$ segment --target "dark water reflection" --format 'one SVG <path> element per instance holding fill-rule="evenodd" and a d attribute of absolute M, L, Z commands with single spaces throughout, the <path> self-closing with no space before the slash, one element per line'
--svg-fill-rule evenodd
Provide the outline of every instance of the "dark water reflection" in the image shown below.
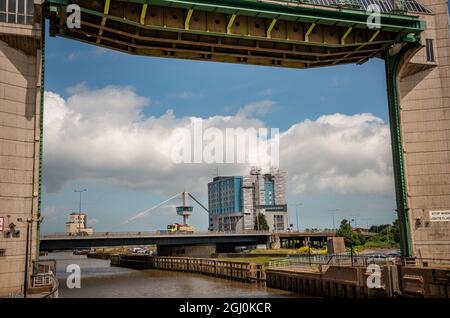
<path fill-rule="evenodd" d="M 183 298 L 210 297 L 232 298 L 237 297 L 298 297 L 298 295 L 290 292 L 267 288 L 262 284 L 250 284 L 222 279 L 196 274 L 156 270 L 137 270 L 115 267 L 111 267 L 108 260 L 89 259 L 85 256 L 75 256 L 67 252 L 62 253 L 51 253 L 45 258 L 57 260 L 57 275 L 60 284 L 59 297 L 64 298 L 97 297 L 129 297 L 133 298 L 144 297 L 179 297 Z M 69 289 L 66 284 L 67 276 L 71 273 L 66 273 L 66 267 L 71 264 L 78 264 L 81 269 L 81 289 Z"/>

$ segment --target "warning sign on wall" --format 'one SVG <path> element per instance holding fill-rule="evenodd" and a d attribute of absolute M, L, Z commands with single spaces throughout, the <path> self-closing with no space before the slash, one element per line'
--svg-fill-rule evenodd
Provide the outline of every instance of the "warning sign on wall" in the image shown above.
<path fill-rule="evenodd" d="M 0 231 L 3 231 L 4 229 L 4 217 L 0 217 Z"/>
<path fill-rule="evenodd" d="M 447 211 L 429 211 L 430 215 L 430 221 L 433 222 L 450 222 L 450 210 L 445 210 Z"/>

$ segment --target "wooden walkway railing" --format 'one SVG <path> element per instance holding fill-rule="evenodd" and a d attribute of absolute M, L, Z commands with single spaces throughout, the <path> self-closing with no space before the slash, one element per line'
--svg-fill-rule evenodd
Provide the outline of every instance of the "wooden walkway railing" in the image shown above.
<path fill-rule="evenodd" d="M 201 258 L 179 257 L 153 256 L 139 255 L 113 255 L 111 258 L 111 266 L 117 266 L 144 269 L 157 269 L 178 271 L 203 274 L 223 278 L 249 282 L 254 282 L 265 281 L 265 272 L 262 264 L 247 262 L 224 261 L 217 259 Z"/>

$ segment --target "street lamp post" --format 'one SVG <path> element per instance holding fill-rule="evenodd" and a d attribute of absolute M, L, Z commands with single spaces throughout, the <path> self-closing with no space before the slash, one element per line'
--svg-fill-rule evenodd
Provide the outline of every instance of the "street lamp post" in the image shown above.
<path fill-rule="evenodd" d="M 28 265 L 29 249 L 30 223 L 32 222 L 32 218 L 29 218 L 26 220 L 27 224 L 26 241 L 25 256 L 25 260 L 24 279 L 24 298 L 27 298 L 28 277 Z"/>
<path fill-rule="evenodd" d="M 327 211 L 332 212 L 333 226 L 333 230 L 337 229 L 336 228 L 335 223 L 335 212 L 337 212 L 340 210 L 338 209 L 332 209 L 334 210 L 329 210 Z"/>
<path fill-rule="evenodd" d="M 353 257 L 353 231 L 351 223 L 352 222 L 356 220 L 352 219 L 351 219 L 350 223 L 351 231 L 350 248 L 351 260 L 351 264 L 352 268 L 354 266 Z"/>
<path fill-rule="evenodd" d="M 301 204 L 303 203 L 298 203 L 294 205 L 296 208 L 296 224 L 297 232 L 299 232 L 299 226 L 298 211 L 298 207 L 303 205 Z"/>
<path fill-rule="evenodd" d="M 311 242 L 312 241 L 308 240 L 308 254 L 309 264 L 311 267 Z"/>
<path fill-rule="evenodd" d="M 74 192 L 79 193 L 79 207 L 78 224 L 78 234 L 80 234 L 81 230 L 81 219 L 80 221 L 81 213 L 81 207 L 82 197 L 82 193 L 87 191 L 87 189 L 83 189 L 81 190 L 74 190 Z"/>

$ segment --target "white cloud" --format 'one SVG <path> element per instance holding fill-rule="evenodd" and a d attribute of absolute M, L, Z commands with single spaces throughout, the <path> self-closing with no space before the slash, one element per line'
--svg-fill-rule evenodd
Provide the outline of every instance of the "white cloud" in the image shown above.
<path fill-rule="evenodd" d="M 52 206 L 45 206 L 42 212 L 42 216 L 44 217 L 44 221 L 47 223 L 53 223 L 57 221 L 57 216 L 58 216 L 56 207 Z"/>
<path fill-rule="evenodd" d="M 99 55 L 100 57 L 111 52 L 111 50 L 101 47 L 94 47 L 92 51 L 94 55 L 98 57 Z"/>
<path fill-rule="evenodd" d="M 99 90 L 83 91 L 70 96 L 66 101 L 56 93 L 45 92 L 44 147 L 44 184 L 48 192 L 58 191 L 67 181 L 83 179 L 134 188 L 146 188 L 159 189 L 166 194 L 173 194 L 184 189 L 190 189 L 193 193 L 206 191 L 206 186 L 211 174 L 211 165 L 195 164 L 176 164 L 171 161 L 170 150 L 173 145 L 169 139 L 176 127 L 190 127 L 192 122 L 200 119 L 193 117 L 177 118 L 171 109 L 159 117 L 144 117 L 141 109 L 149 104 L 148 99 L 138 96 L 130 87 L 115 87 L 109 86 Z M 203 127 L 215 127 L 222 129 L 230 127 L 262 127 L 263 123 L 257 119 L 235 118 L 228 116 L 213 116 L 204 120 Z M 243 165 L 221 167 L 222 173 L 243 173 L 249 168 Z"/>
<path fill-rule="evenodd" d="M 168 95 L 168 98 L 173 99 L 179 99 L 181 100 L 190 99 L 203 96 L 203 93 L 201 92 L 197 92 L 187 91 L 186 90 L 182 91 L 174 92 Z"/>
<path fill-rule="evenodd" d="M 265 89 L 259 92 L 258 94 L 261 96 L 268 97 L 268 96 L 272 96 L 273 94 L 273 93 L 272 89 L 268 88 L 269 89 Z"/>
<path fill-rule="evenodd" d="M 269 113 L 274 111 L 277 104 L 276 102 L 269 100 L 262 100 L 264 101 L 253 102 L 246 105 L 243 108 L 238 111 L 237 116 L 239 116 L 249 118 L 252 116 L 259 117 L 263 116 Z"/>
<path fill-rule="evenodd" d="M 195 194 L 204 195 L 216 164 L 175 164 L 170 159 L 171 142 L 170 137 L 175 128 L 188 127 L 200 117 L 176 117 L 171 109 L 160 117 L 144 116 L 141 109 L 151 104 L 149 100 L 136 94 L 131 87 L 108 86 L 98 90 L 90 90 L 84 87 L 79 90 L 73 90 L 73 94 L 66 100 L 57 94 L 50 92 L 45 93 L 44 140 L 44 184 L 48 192 L 58 191 L 67 181 L 84 180 L 132 188 L 159 189 L 166 197 L 187 189 Z M 341 193 L 369 193 L 384 194 L 392 191 L 392 175 L 390 158 L 388 126 L 381 119 L 369 114 L 349 116 L 336 114 L 319 117 L 316 121 L 306 120 L 293 126 L 280 136 L 280 166 L 288 173 L 290 190 L 297 193 L 331 190 Z M 251 116 L 259 116 L 272 110 L 277 104 L 272 101 L 261 101 L 246 105 L 233 116 L 216 116 L 203 118 L 203 128 L 214 127 L 222 129 L 234 127 L 265 127 L 264 122 Z M 248 170 L 248 165 L 220 165 L 220 174 L 245 174 Z"/>
<path fill-rule="evenodd" d="M 359 114 L 351 116 L 340 114 L 322 116 L 315 121 L 307 120 L 293 126 L 287 131 L 281 135 L 280 156 L 280 162 L 283 168 L 288 171 L 291 177 L 291 190 L 298 193 L 331 190 L 341 193 L 364 193 L 387 194 L 393 192 L 393 183 L 390 146 L 388 125 L 381 119 L 370 114 Z"/>
<path fill-rule="evenodd" d="M 80 52 L 73 52 L 69 53 L 69 54 L 65 56 L 65 60 L 68 62 L 73 62 L 77 60 L 78 60 L 81 55 Z"/>
<path fill-rule="evenodd" d="M 99 223 L 98 219 L 94 218 L 90 219 L 88 219 L 88 224 L 91 226 L 95 225 Z"/>
<path fill-rule="evenodd" d="M 85 81 L 84 81 L 72 86 L 65 89 L 65 90 L 67 93 L 72 95 L 82 93 L 86 91 L 88 91 L 88 89 L 87 85 Z"/>

